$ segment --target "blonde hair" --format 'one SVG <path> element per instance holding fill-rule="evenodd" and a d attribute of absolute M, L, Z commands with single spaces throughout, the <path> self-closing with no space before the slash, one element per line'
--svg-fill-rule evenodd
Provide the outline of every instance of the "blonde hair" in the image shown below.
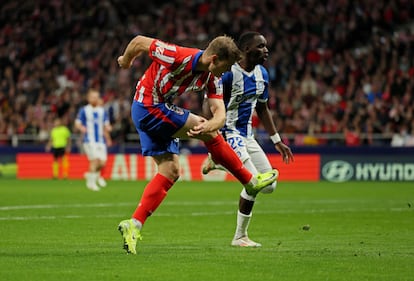
<path fill-rule="evenodd" d="M 212 40 L 209 44 L 205 51 L 206 55 L 217 55 L 219 60 L 222 61 L 228 61 L 233 63 L 239 61 L 241 58 L 241 52 L 232 38 L 228 36 L 224 35 L 223 36 L 219 36 Z"/>

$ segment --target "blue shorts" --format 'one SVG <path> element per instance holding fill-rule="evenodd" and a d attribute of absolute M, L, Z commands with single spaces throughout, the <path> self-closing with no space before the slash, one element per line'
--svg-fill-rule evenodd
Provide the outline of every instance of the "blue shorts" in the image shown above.
<path fill-rule="evenodd" d="M 132 119 L 140 137 L 142 151 L 142 155 L 147 156 L 160 155 L 168 152 L 174 154 L 179 154 L 179 140 L 172 137 L 178 130 L 184 126 L 188 118 L 190 111 L 181 108 L 174 105 L 162 103 L 150 106 L 144 106 L 141 102 L 133 101 L 131 112 Z"/>

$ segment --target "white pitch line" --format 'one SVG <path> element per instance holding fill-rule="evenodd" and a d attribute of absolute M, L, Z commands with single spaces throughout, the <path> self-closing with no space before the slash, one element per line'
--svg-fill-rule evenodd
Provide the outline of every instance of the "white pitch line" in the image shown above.
<path fill-rule="evenodd" d="M 102 203 L 80 204 L 58 204 L 36 205 L 24 205 L 6 206 L 2 206 L 0 207 L 0 211 L 18 210 L 33 209 L 42 209 L 73 208 L 94 208 L 111 207 L 124 206 L 128 206 L 132 204 L 130 203 L 122 202 L 124 203 Z"/>
<path fill-rule="evenodd" d="M 255 214 L 273 214 L 277 215 L 292 214 L 312 214 L 335 213 L 341 213 L 345 212 L 349 213 L 354 212 L 381 212 L 385 211 L 390 212 L 408 212 L 413 210 L 406 208 L 345 208 L 343 209 L 319 209 L 297 210 L 289 210 L 255 211 Z M 10 216 L 0 217 L 0 221 L 16 221 L 39 220 L 71 219 L 99 218 L 121 218 L 125 216 L 125 214 L 115 214 L 111 214 L 103 215 L 87 216 L 73 215 L 51 216 Z M 154 216 L 161 217 L 192 217 L 215 216 L 222 216 L 235 215 L 237 211 L 227 211 L 217 212 L 211 211 L 213 212 L 209 212 L 169 213 L 162 213 L 164 212 L 155 213 Z"/>
<path fill-rule="evenodd" d="M 138 202 L 120 202 L 118 203 L 108 203 L 68 204 L 54 204 L 32 205 L 22 205 L 4 206 L 0 206 L 0 211 L 20 210 L 35 209 L 78 208 L 102 208 L 113 207 L 132 206 L 136 206 Z M 341 204 L 348 205 L 352 203 L 360 203 L 366 205 L 367 201 L 365 200 L 332 200 L 328 199 L 326 200 L 277 200 L 277 206 L 287 205 L 316 204 Z M 216 206 L 237 205 L 237 200 L 232 201 L 171 201 L 163 202 L 163 205 L 176 206 Z M 386 202 L 389 204 L 401 204 L 401 201 L 389 200 Z M 256 204 L 262 204 L 264 203 L 258 202 Z"/>
<path fill-rule="evenodd" d="M 0 206 L 0 211 L 20 210 L 33 209 L 55 209 L 60 208 L 58 209 L 67 208 L 104 208 L 111 207 L 132 206 L 136 206 L 138 202 L 122 202 L 118 203 L 101 203 L 79 204 L 56 204 L 34 205 L 26 205 L 4 206 Z M 173 206 L 177 205 L 182 206 L 216 206 L 233 205 L 237 204 L 237 201 L 202 201 L 198 202 L 184 201 L 182 202 L 164 202 L 163 205 L 168 205 Z"/>

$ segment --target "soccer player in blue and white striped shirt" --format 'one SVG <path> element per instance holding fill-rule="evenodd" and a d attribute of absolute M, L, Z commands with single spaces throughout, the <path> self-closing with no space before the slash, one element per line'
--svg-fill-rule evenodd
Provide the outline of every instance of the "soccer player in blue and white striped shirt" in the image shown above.
<path fill-rule="evenodd" d="M 242 59 L 232 66 L 231 70 L 222 75 L 223 89 L 223 97 L 226 108 L 226 121 L 222 131 L 227 141 L 239 157 L 247 169 L 254 175 L 272 170 L 272 166 L 263 150 L 254 137 L 252 126 L 252 117 L 255 110 L 276 148 L 282 156 L 285 163 L 293 162 L 293 155 L 290 148 L 283 143 L 277 131 L 269 108 L 267 104 L 268 97 L 269 75 L 263 64 L 268 56 L 267 42 L 262 34 L 255 32 L 246 32 L 240 36 L 238 46 L 242 52 Z M 259 247 L 262 245 L 249 239 L 247 231 L 252 214 L 253 207 L 257 194 L 249 195 L 244 188 L 240 195 L 239 208 L 237 218 L 237 225 L 235 234 L 231 244 L 235 246 L 250 247 Z M 203 174 L 208 173 L 211 169 L 221 168 L 210 159 L 203 169 Z M 276 186 L 276 182 L 262 189 L 261 193 L 272 193 Z"/>
<path fill-rule="evenodd" d="M 100 174 L 101 170 L 105 165 L 107 158 L 107 146 L 110 146 L 112 142 L 110 135 L 111 126 L 110 124 L 108 115 L 101 103 L 100 95 L 98 91 L 90 89 L 87 96 L 88 100 L 88 104 L 79 110 L 75 123 L 75 127 L 81 132 L 83 140 L 83 147 L 89 161 L 89 172 L 85 173 L 86 181 L 86 186 L 93 191 L 98 191 L 99 187 L 97 183 L 102 187 L 106 186 L 106 183 L 104 179 Z"/>

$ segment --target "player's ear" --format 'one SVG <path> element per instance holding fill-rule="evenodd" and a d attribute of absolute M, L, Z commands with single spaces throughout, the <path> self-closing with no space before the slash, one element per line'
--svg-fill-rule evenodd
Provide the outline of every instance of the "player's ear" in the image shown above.
<path fill-rule="evenodd" d="M 217 63 L 219 59 L 217 54 L 214 54 L 210 56 L 210 60 L 211 58 L 210 62 L 214 64 L 216 64 Z"/>

